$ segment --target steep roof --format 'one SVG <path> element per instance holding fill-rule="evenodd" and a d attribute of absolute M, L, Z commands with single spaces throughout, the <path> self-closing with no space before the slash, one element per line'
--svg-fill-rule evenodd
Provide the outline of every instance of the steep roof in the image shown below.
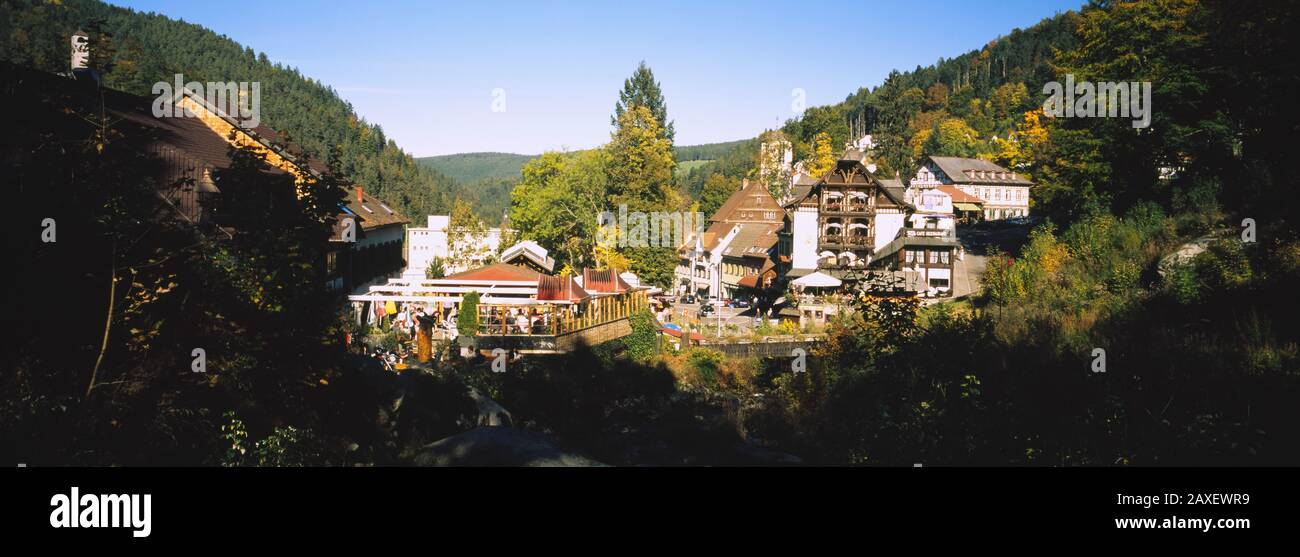
<path fill-rule="evenodd" d="M 548 251 L 533 241 L 529 240 L 525 240 L 510 247 L 503 251 L 500 257 L 500 261 L 508 263 L 512 262 L 519 258 L 524 258 L 532 262 L 542 268 L 547 272 L 552 272 L 555 264 L 555 260 L 548 256 Z"/>
<path fill-rule="evenodd" d="M 780 220 L 780 214 L 781 206 L 761 182 L 745 179 L 742 183 L 742 188 L 731 195 L 723 204 L 710 218 L 710 222 L 776 222 Z M 764 213 L 775 212 L 773 218 L 767 218 Z"/>
<path fill-rule="evenodd" d="M 542 301 L 571 302 L 579 302 L 592 296 L 575 282 L 572 276 L 559 276 L 539 275 L 537 286 L 537 300 Z"/>
<path fill-rule="evenodd" d="M 583 270 L 582 288 L 589 293 L 596 294 L 615 294 L 625 292 L 632 288 L 626 283 L 614 269 L 595 270 L 587 268 Z"/>
<path fill-rule="evenodd" d="M 929 158 L 951 181 L 959 183 L 1019 185 L 1032 185 L 1032 182 L 990 161 L 957 157 L 930 156 Z"/>
<path fill-rule="evenodd" d="M 153 114 L 154 98 L 142 97 L 100 86 L 96 91 L 104 101 L 104 109 L 110 116 L 126 125 L 144 130 L 151 138 L 145 148 L 164 161 L 164 175 L 160 177 L 164 185 L 169 185 L 182 178 L 193 179 L 198 191 L 212 193 L 219 191 L 213 182 L 209 171 L 229 168 L 231 143 L 224 134 L 200 117 L 158 117 Z M 265 124 L 249 128 L 211 106 L 200 96 L 184 91 L 181 96 L 198 103 L 200 112 L 207 109 L 218 127 L 228 124 L 245 137 L 259 144 L 306 173 L 322 176 L 330 172 L 327 164 L 306 155 L 303 149 Z M 357 201 L 356 185 L 348 185 L 345 204 L 359 219 L 362 230 L 408 222 L 404 217 L 378 200 Z M 6 70 L 13 69 L 21 81 L 36 87 L 73 91 L 84 85 L 74 80 L 37 70 L 6 65 Z M 174 192 L 159 192 L 171 202 L 179 204 L 178 211 L 190 213 L 199 209 L 179 202 Z M 280 175 L 287 174 L 286 169 L 268 163 L 266 173 Z M 336 238 L 341 229 L 341 224 L 335 223 Z M 374 213 L 361 205 L 380 210 Z M 339 217 L 348 216 L 346 209 Z"/>

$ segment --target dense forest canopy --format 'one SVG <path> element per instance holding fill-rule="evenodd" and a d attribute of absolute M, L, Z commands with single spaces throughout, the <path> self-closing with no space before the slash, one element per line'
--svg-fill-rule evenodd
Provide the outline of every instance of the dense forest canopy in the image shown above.
<path fill-rule="evenodd" d="M 340 156 L 340 169 L 349 179 L 366 187 L 367 191 L 396 205 L 399 210 L 416 222 L 425 214 L 446 213 L 454 196 L 453 182 L 435 171 L 420 166 L 376 125 L 367 122 L 331 87 L 301 74 L 297 69 L 270 61 L 267 56 L 196 24 L 104 4 L 96 0 L 67 0 L 55 3 L 38 0 L 14 0 L 0 4 L 0 55 L 7 61 L 51 72 L 67 72 L 69 63 L 68 38 L 79 29 L 92 33 L 98 66 L 108 87 L 148 97 L 155 82 L 172 82 L 174 74 L 184 74 L 186 81 L 261 82 L 262 122 L 280 132 L 322 161 L 336 148 Z"/>

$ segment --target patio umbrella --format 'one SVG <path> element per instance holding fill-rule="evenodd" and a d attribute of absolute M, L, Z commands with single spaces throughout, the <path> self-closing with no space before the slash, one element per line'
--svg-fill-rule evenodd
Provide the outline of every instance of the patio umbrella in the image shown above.
<path fill-rule="evenodd" d="M 836 278 L 818 271 L 795 280 L 793 284 L 804 287 L 827 288 L 839 287 L 843 282 Z"/>

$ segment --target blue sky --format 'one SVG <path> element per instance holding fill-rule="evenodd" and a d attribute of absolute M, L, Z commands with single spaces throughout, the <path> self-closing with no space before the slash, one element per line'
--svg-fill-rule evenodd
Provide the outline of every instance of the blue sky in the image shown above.
<path fill-rule="evenodd" d="M 792 89 L 804 89 L 809 106 L 838 102 L 860 87 L 879 85 L 891 69 L 907 70 L 980 47 L 996 37 L 1082 4 L 1082 0 L 1053 0 L 826 2 L 659 2 L 353 1 L 269 1 L 229 0 L 217 4 L 168 0 L 111 0 L 115 4 L 198 23 L 334 87 L 366 120 L 378 124 L 406 150 L 417 156 L 483 151 L 535 154 L 547 150 L 591 148 L 609 140 L 610 115 L 623 81 L 644 59 L 661 82 L 679 146 L 749 138 L 792 117 Z M 504 89 L 505 112 L 493 112 L 493 90 Z"/>

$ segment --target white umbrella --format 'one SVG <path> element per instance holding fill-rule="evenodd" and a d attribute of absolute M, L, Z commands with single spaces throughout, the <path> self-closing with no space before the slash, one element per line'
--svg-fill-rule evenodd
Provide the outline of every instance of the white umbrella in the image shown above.
<path fill-rule="evenodd" d="M 828 288 L 840 286 L 843 282 L 836 278 L 818 271 L 795 280 L 793 284 L 805 287 Z"/>

